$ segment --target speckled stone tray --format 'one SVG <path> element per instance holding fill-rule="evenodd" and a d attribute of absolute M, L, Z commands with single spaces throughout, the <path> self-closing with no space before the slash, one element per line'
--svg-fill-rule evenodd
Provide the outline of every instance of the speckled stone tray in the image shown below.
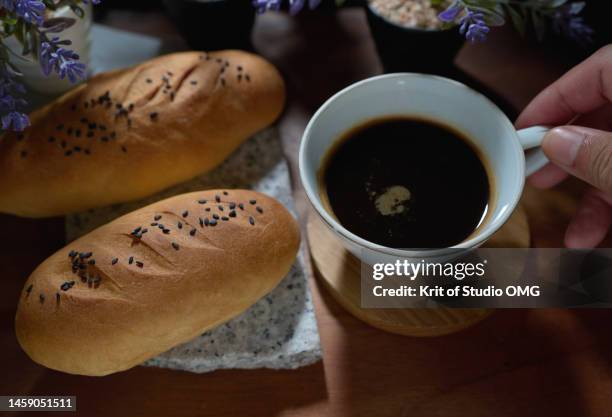
<path fill-rule="evenodd" d="M 321 355 L 320 342 L 305 267 L 303 245 L 290 272 L 276 289 L 238 317 L 216 328 L 145 363 L 144 365 L 178 369 L 201 373 L 218 369 L 239 368 L 265 368 L 292 369 L 319 361 Z M 228 188 L 248 188 L 267 194 L 277 199 L 295 214 L 292 199 L 288 166 L 283 157 L 276 129 L 268 129 L 245 142 L 228 160 L 215 170 L 141 201 L 93 210 L 67 217 L 66 226 L 67 241 L 71 241 L 83 234 L 123 214 L 164 198 L 187 192 L 205 189 Z"/>

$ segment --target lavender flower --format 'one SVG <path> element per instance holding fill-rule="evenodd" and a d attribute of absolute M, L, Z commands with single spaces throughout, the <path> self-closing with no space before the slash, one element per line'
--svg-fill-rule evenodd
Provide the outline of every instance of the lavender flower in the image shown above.
<path fill-rule="evenodd" d="M 18 110 L 26 104 L 25 100 L 13 96 L 26 92 L 22 84 L 13 81 L 11 72 L 4 68 L 0 72 L 0 101 L 1 127 L 4 130 L 9 130 L 22 131 L 30 124 L 27 115 Z"/>
<path fill-rule="evenodd" d="M 279 11 L 281 7 L 283 0 L 253 0 L 253 5 L 256 9 L 258 13 L 262 14 L 269 10 Z M 292 15 L 299 13 L 305 6 L 306 0 L 289 0 L 289 10 Z M 308 6 L 311 11 L 320 5 L 321 0 L 308 0 Z"/>
<path fill-rule="evenodd" d="M 17 15 L 24 19 L 27 22 L 34 24 L 38 26 L 42 25 L 45 9 L 45 5 L 41 1 L 37 0 L 14 0 L 15 5 L 14 9 Z"/>
<path fill-rule="evenodd" d="M 581 13 L 585 6 L 585 2 L 575 2 L 573 3 L 567 4 L 555 11 L 552 17 L 552 25 L 554 32 L 560 35 L 563 35 L 579 44 L 584 46 L 592 42 L 592 37 L 594 33 L 593 29 L 587 25 L 579 14 Z"/>
<path fill-rule="evenodd" d="M 51 72 L 55 71 L 59 75 L 60 79 L 68 78 L 72 83 L 76 82 L 78 78 L 82 78 L 85 73 L 86 66 L 78 61 L 79 57 L 75 52 L 66 48 L 59 46 L 61 41 L 57 37 L 50 40 L 46 40 L 41 43 L 40 48 L 39 61 L 44 74 L 48 76 Z"/>
<path fill-rule="evenodd" d="M 459 20 L 460 28 L 460 33 L 465 35 L 467 39 L 473 42 L 482 41 L 486 40 L 486 37 L 490 30 L 484 20 L 484 14 L 479 12 L 474 12 L 466 8 L 466 14 Z"/>
<path fill-rule="evenodd" d="M 442 21 L 446 23 L 452 23 L 456 20 L 460 13 L 464 11 L 465 7 L 458 1 L 455 1 L 445 10 L 438 15 L 438 18 Z"/>

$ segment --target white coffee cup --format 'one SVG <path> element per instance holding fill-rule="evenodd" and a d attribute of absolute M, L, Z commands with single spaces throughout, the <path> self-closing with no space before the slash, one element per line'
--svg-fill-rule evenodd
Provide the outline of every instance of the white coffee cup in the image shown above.
<path fill-rule="evenodd" d="M 502 111 L 485 96 L 456 81 L 437 76 L 409 73 L 398 73 L 374 77 L 356 83 L 340 91 L 325 102 L 312 117 L 304 132 L 299 153 L 299 170 L 303 186 L 310 201 L 321 218 L 341 240 L 349 251 L 368 264 L 400 258 L 419 259 L 442 259 L 460 251 L 476 248 L 485 242 L 504 225 L 516 207 L 523 191 L 526 176 L 543 167 L 548 161 L 539 147 L 548 127 L 538 126 L 518 131 Z M 494 190 L 490 196 L 489 211 L 484 221 L 471 236 L 453 247 L 427 250 L 406 250 L 385 247 L 361 238 L 344 227 L 325 207 L 321 199 L 319 176 L 322 163 L 329 150 L 343 134 L 352 128 L 370 120 L 394 115 L 413 116 L 450 126 L 464 134 L 480 152 L 489 168 Z M 450 210 L 462 201 L 455 201 L 448 205 Z"/>

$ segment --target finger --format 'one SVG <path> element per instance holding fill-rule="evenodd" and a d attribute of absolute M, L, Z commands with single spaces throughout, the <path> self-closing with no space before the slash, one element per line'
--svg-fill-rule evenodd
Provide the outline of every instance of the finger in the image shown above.
<path fill-rule="evenodd" d="M 527 107 L 519 117 L 516 123 L 517 127 L 521 128 L 538 124 L 555 125 L 568 123 L 571 119 L 580 114 L 588 113 L 612 101 L 612 44 L 601 49 L 586 60 L 574 68 L 539 94 Z"/>
<path fill-rule="evenodd" d="M 573 175 L 584 180 L 607 194 L 612 196 L 612 133 L 578 126 L 565 126 L 553 129 L 545 136 L 542 145 L 545 154 L 551 161 Z"/>
<path fill-rule="evenodd" d="M 583 126 L 587 126 L 593 128 L 606 131 L 612 131 L 612 102 L 594 111 L 587 114 L 583 115 L 573 122 L 572 124 Z"/>
<path fill-rule="evenodd" d="M 612 207 L 601 196 L 601 192 L 591 189 L 586 192 L 574 217 L 568 226 L 565 237 L 565 245 L 569 248 L 593 248 L 603 241 L 607 234 L 612 224 Z"/>
<path fill-rule="evenodd" d="M 528 179 L 529 183 L 537 188 L 543 189 L 552 187 L 558 184 L 567 178 L 569 174 L 565 171 L 559 167 L 553 164 L 548 164 L 538 171 L 531 175 Z"/>

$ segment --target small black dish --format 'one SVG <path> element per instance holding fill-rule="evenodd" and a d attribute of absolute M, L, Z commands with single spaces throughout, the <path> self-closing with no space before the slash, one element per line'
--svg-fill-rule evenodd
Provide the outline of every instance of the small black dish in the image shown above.
<path fill-rule="evenodd" d="M 385 72 L 416 72 L 436 74 L 443 74 L 447 73 L 465 40 L 456 27 L 443 30 L 433 30 L 404 27 L 393 23 L 379 15 L 367 4 L 365 6 L 369 27 Z"/>
<path fill-rule="evenodd" d="M 164 5 L 191 48 L 208 51 L 226 49 L 239 49 L 252 50 L 251 35 L 255 19 L 255 9 L 250 0 L 163 0 Z"/>

